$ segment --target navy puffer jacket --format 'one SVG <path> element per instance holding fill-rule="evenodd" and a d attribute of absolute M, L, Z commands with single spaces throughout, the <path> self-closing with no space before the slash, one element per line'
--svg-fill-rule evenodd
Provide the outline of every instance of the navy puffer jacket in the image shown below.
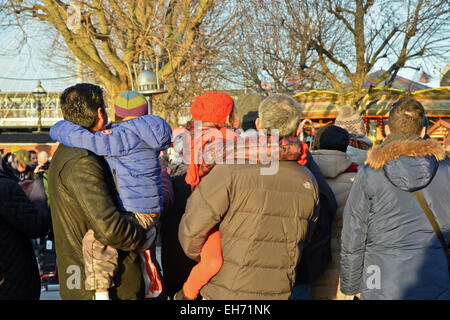
<path fill-rule="evenodd" d="M 444 160 L 445 154 L 441 145 L 432 140 L 396 141 L 369 150 L 367 164 L 359 172 L 352 187 L 344 212 L 344 220 L 342 234 L 341 265 L 341 291 L 345 294 L 361 293 L 361 299 L 450 299 L 450 285 L 448 265 L 442 246 L 413 193 L 417 189 L 422 193 L 448 243 L 450 242 L 450 163 Z"/>
<path fill-rule="evenodd" d="M 155 115 L 146 115 L 128 121 L 110 124 L 107 130 L 100 131 L 94 134 L 86 129 L 71 122 L 63 120 L 55 124 L 50 131 L 51 138 L 67 146 L 87 149 L 105 158 L 114 176 L 119 194 L 119 206 L 121 210 L 139 213 L 158 213 L 163 211 L 163 200 L 161 182 L 161 169 L 159 161 L 159 152 L 170 147 L 172 136 L 172 129 L 164 119 Z"/>

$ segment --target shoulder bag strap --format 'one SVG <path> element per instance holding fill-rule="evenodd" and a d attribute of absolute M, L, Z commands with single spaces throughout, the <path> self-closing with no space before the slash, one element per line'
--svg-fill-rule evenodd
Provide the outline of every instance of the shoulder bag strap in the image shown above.
<path fill-rule="evenodd" d="M 438 237 L 440 241 L 447 258 L 448 262 L 449 260 L 450 254 L 448 246 L 443 236 L 437 223 L 434 218 L 433 214 L 431 210 L 428 206 L 423 196 L 419 190 L 418 190 L 414 192 L 414 194 L 419 203 L 426 215 L 434 231 Z"/>

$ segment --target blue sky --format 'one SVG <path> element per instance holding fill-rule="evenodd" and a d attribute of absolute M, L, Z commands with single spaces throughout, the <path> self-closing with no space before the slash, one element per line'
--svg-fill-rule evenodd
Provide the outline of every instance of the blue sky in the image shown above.
<path fill-rule="evenodd" d="M 10 28 L 9 32 L 2 31 L 0 34 L 3 46 L 0 49 L 0 89 L 2 92 L 9 91 L 17 92 L 32 91 L 37 85 L 38 80 L 15 80 L 3 79 L 3 77 L 25 79 L 41 79 L 65 77 L 72 75 L 70 70 L 58 70 L 56 66 L 49 61 L 47 56 L 51 41 L 46 35 L 45 31 L 40 29 L 25 27 L 30 36 L 27 43 L 19 52 L 16 48 L 22 32 L 16 28 Z M 42 80 L 42 86 L 49 92 L 62 90 L 75 81 L 71 79 L 65 79 L 63 80 Z"/>
<path fill-rule="evenodd" d="M 3 92 L 28 92 L 33 90 L 37 85 L 37 79 L 42 79 L 42 85 L 48 92 L 55 91 L 61 91 L 65 88 L 75 83 L 75 78 L 68 78 L 60 80 L 44 80 L 48 78 L 68 77 L 73 75 L 73 70 L 57 70 L 56 66 L 48 61 L 46 54 L 51 44 L 51 39 L 45 36 L 45 31 L 34 28 L 28 28 L 31 36 L 27 46 L 24 46 L 20 52 L 14 49 L 21 32 L 17 29 L 10 28 L 8 33 L 2 31 L 0 35 L 2 42 L 2 48 L 0 48 L 0 90 Z M 438 65 L 427 65 L 423 62 L 417 61 L 408 64 L 417 67 L 421 67 L 431 76 L 431 80 L 427 85 L 431 87 L 439 87 L 440 71 L 445 67 L 445 63 Z M 422 73 L 411 69 L 403 69 L 399 71 L 400 75 L 417 82 Z M 15 80 L 1 79 L 5 77 L 24 79 L 36 79 L 31 81 L 23 80 Z"/>

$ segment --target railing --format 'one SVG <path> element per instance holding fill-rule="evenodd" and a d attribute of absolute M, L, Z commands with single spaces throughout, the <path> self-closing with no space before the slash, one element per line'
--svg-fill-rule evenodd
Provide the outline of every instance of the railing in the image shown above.
<path fill-rule="evenodd" d="M 13 108 L 9 109 L 0 108 L 0 119 L 21 118 L 38 118 L 38 112 L 36 108 L 23 108 L 17 109 Z M 63 119 L 62 113 L 60 109 L 52 108 L 43 108 L 41 112 L 42 118 L 58 118 Z"/>
<path fill-rule="evenodd" d="M 32 128 L 37 127 L 38 121 L 38 110 L 34 107 L 30 107 L 26 108 L 20 105 L 16 106 L 14 105 L 10 107 L 3 107 L 0 103 L 0 127 L 5 128 Z M 54 125 L 58 121 L 63 119 L 62 110 L 50 104 L 48 105 L 42 106 L 41 117 L 41 124 L 43 128 L 49 128 Z M 107 108 L 107 112 L 110 112 L 109 108 Z"/>

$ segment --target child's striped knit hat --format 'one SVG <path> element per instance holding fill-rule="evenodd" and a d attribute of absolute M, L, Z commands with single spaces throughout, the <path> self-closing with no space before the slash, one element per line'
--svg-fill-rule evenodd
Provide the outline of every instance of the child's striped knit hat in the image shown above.
<path fill-rule="evenodd" d="M 137 117 L 148 114 L 148 103 L 145 97 L 138 92 L 134 91 L 125 91 L 118 95 L 115 101 L 115 115 L 123 119 L 129 117 Z"/>

